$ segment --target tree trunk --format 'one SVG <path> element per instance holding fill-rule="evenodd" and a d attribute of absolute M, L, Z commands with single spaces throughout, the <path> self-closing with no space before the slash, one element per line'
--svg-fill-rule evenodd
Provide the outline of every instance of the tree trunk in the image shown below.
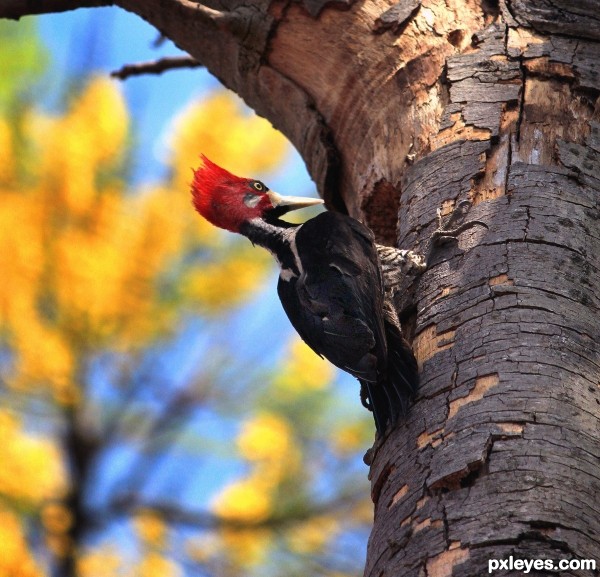
<path fill-rule="evenodd" d="M 438 251 L 428 271 L 398 299 L 398 309 L 421 366 L 420 392 L 405 421 L 370 453 L 375 517 L 365 576 L 478 576 L 486 573 L 491 559 L 597 559 L 600 548 L 600 330 L 598 318 L 600 275 L 600 99 L 600 4 L 591 0 L 507 0 L 387 1 L 382 0 L 214 1 L 201 5 L 189 0 L 117 0 L 113 3 L 140 15 L 196 58 L 290 138 L 302 155 L 330 209 L 343 210 L 371 225 L 379 241 L 405 248 L 422 247 L 436 225 L 436 208 L 450 209 L 458 200 L 470 199 L 474 205 L 469 216 L 488 222 L 489 230 L 473 228 L 456 243 Z M 85 3 L 66 0 L 5 0 L 0 16 L 17 17 L 29 11 L 58 11 Z M 515 567 L 496 574 L 522 574 Z M 529 575 L 550 574 L 537 566 Z M 560 575 L 599 573 L 571 570 Z M 112 3 L 86 0 L 86 6 Z"/>

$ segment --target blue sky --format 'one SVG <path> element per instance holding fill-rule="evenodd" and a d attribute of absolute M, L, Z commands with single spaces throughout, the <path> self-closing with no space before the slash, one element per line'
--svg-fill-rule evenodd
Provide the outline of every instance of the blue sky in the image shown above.
<path fill-rule="evenodd" d="M 50 50 L 52 74 L 46 101 L 49 106 L 54 106 L 74 75 L 100 71 L 107 74 L 125 64 L 144 61 L 181 53 L 169 40 L 156 47 L 152 46 L 158 36 L 156 30 L 137 16 L 117 8 L 103 8 L 83 9 L 65 13 L 48 15 L 39 18 L 39 29 L 43 40 Z M 133 77 L 122 83 L 125 95 L 133 118 L 137 150 L 135 161 L 134 182 L 146 182 L 157 179 L 164 168 L 161 164 L 165 141 L 172 118 L 185 104 L 218 86 L 218 82 L 204 69 L 170 71 L 161 75 L 148 75 Z"/>
<path fill-rule="evenodd" d="M 238 406 L 219 411 L 218 403 L 196 407 L 185 423 L 184 435 L 172 443 L 167 434 L 157 440 L 135 428 L 137 415 L 167 406 L 170 393 L 190 384 L 203 369 L 204 354 L 212 345 L 227 342 L 236 359 L 228 361 L 236 385 L 259 372 L 264 381 L 270 367 L 277 367 L 294 332 L 280 305 L 276 290 L 277 272 L 274 268 L 265 280 L 264 290 L 220 322 L 214 324 L 192 314 L 186 317 L 171 341 L 146 352 L 155 379 L 140 377 L 140 398 L 130 398 L 114 384 L 115 361 L 110 352 L 93 360 L 84 380 L 91 409 L 87 418 L 115 417 L 116 434 L 96 460 L 85 499 L 90 511 L 102 513 L 112 498 L 136 493 L 150 502 L 172 499 L 190 511 L 204 511 L 226 483 L 242 476 L 245 465 L 239 458 L 234 440 L 243 419 L 257 409 L 245 394 Z M 124 65 L 182 54 L 169 40 L 156 47 L 157 31 L 137 16 L 116 8 L 106 7 L 36 17 L 37 26 L 48 53 L 46 75 L 37 88 L 36 101 L 41 100 L 46 108 L 60 110 L 75 83 L 92 73 L 108 74 Z M 130 78 L 120 83 L 134 124 L 132 190 L 163 179 L 173 119 L 189 104 L 221 86 L 205 69 L 198 68 Z M 329 499 L 346 477 L 369 493 L 368 473 L 359 455 L 339 458 L 317 443 L 316 469 L 324 469 L 313 489 L 318 498 Z M 334 385 L 336 395 L 316 429 L 327 429 L 330 421 L 339 424 L 345 419 L 370 418 L 360 405 L 358 382 L 339 370 Z M 300 156 L 290 147 L 290 155 L 279 171 L 267 178 L 262 175 L 246 175 L 264 179 L 271 188 L 287 195 L 317 195 Z M 99 523 L 99 532 L 88 535 L 90 542 L 101 541 L 117 543 L 134 554 L 136 544 L 125 518 L 112 519 L 105 525 Z M 365 555 L 366 535 L 349 527 L 348 534 L 335 545 L 351 549 L 359 564 Z M 133 416 L 129 423 L 117 421 L 124 406 Z M 309 218 L 312 213 L 302 210 L 297 217 Z M 265 402 L 256 391 L 257 404 Z"/>
<path fill-rule="evenodd" d="M 51 108 L 60 105 L 67 90 L 77 76 L 97 72 L 108 74 L 126 64 L 154 60 L 161 57 L 183 54 L 171 41 L 164 41 L 157 47 L 155 42 L 158 36 L 157 30 L 137 16 L 115 7 L 78 10 L 64 13 L 46 15 L 36 18 L 43 43 L 49 48 L 50 60 L 47 78 L 43 84 L 45 105 Z M 168 138 L 173 118 L 189 103 L 221 85 L 205 68 L 168 71 L 159 75 L 146 75 L 129 78 L 121 84 L 134 122 L 135 149 L 133 180 L 135 184 L 143 184 L 159 179 L 165 168 L 162 161 L 166 157 Z M 276 294 L 276 274 L 267 279 L 269 286 L 260 299 L 260 306 L 250 306 L 233 316 L 229 334 L 239 335 L 234 348 L 249 359 L 258 354 L 265 361 L 272 361 L 285 345 L 292 330 L 282 310 Z M 316 194 L 315 188 L 307 173 L 299 155 L 290 147 L 291 151 L 286 162 L 267 184 L 283 194 L 298 195 Z M 249 328 L 253 334 L 271 334 L 275 347 L 269 348 L 265 339 L 248 338 Z M 180 367 L 185 347 L 172 353 Z M 194 358 L 192 354 L 185 362 L 193 364 Z"/>
<path fill-rule="evenodd" d="M 42 39 L 50 54 L 48 75 L 44 85 L 44 103 L 51 108 L 59 105 L 75 77 L 96 71 L 107 74 L 126 64 L 157 59 L 163 56 L 183 54 L 169 40 L 156 47 L 157 31 L 138 17 L 117 8 L 96 8 L 40 17 L 37 21 Z M 128 79 L 121 84 L 134 122 L 135 146 L 133 185 L 140 185 L 159 180 L 166 170 L 163 161 L 167 153 L 168 137 L 173 119 L 182 108 L 221 85 L 204 69 L 170 71 L 159 75 L 146 75 Z M 174 386 L 185 379 L 182 374 L 196 369 L 207 340 L 223 338 L 233 339 L 232 350 L 236 350 L 248 366 L 274 364 L 293 333 L 276 295 L 276 271 L 267 280 L 266 291 L 232 316 L 222 333 L 209 332 L 203 325 L 192 320 L 167 353 L 167 371 Z M 239 473 L 239 463 L 227 455 L 200 455 L 175 477 L 184 485 L 176 490 L 191 508 L 205 505 L 226 479 Z M 298 154 L 293 150 L 286 162 L 267 184 L 282 194 L 297 195 L 317 194 Z M 106 498 L 102 493 L 118 484 L 136 456 L 131 448 L 120 446 L 106 453 L 100 465 L 97 493 L 89 496 L 92 502 Z M 360 407 L 357 381 L 339 371 L 337 385 L 343 389 L 343 404 L 337 410 L 363 414 Z M 173 482 L 173 471 L 181 467 L 181 456 L 171 455 L 173 462 L 156 470 L 149 489 L 169 491 L 169 483 Z M 207 421 L 212 434 L 226 438 L 234 433 L 235 424 L 218 423 L 208 415 L 197 421 Z M 189 472 L 207 469 L 212 471 L 210 478 L 200 479 Z M 101 395 L 102 382 L 92 382 L 92 388 Z"/>
<path fill-rule="evenodd" d="M 157 47 L 155 42 L 158 36 L 157 30 L 135 15 L 115 7 L 103 7 L 42 16 L 37 19 L 41 36 L 50 53 L 49 72 L 43 85 L 47 92 L 43 98 L 48 107 L 59 106 L 74 77 L 95 72 L 108 74 L 126 64 L 149 61 L 162 57 L 185 54 L 167 39 Z M 204 68 L 167 71 L 160 75 L 145 75 L 132 77 L 121 83 L 133 120 L 134 135 L 133 184 L 140 185 L 159 180 L 166 170 L 164 162 L 168 154 L 168 143 L 173 120 L 186 105 L 220 87 L 220 83 Z M 229 333 L 240 337 L 234 348 L 249 358 L 257 351 L 257 339 L 248 339 L 250 330 L 257 334 L 271 333 L 279 347 L 269 354 L 277 356 L 292 330 L 276 295 L 276 275 L 274 275 L 260 298 L 260 306 L 250 305 L 231 319 L 232 325 Z M 307 173 L 303 161 L 291 145 L 290 152 L 281 169 L 270 175 L 266 185 L 284 195 L 317 195 L 316 188 Z M 304 219 L 311 214 L 308 209 L 297 216 Z"/>
<path fill-rule="evenodd" d="M 119 69 L 125 64 L 154 60 L 161 57 L 185 54 L 167 40 L 156 46 L 157 30 L 137 16 L 116 7 L 103 8 L 83 9 L 65 13 L 46 15 L 38 19 L 40 33 L 51 54 L 51 72 L 45 85 L 48 92 L 45 99 L 48 106 L 56 105 L 74 75 L 98 71 L 106 73 Z M 167 151 L 167 140 L 173 117 L 187 104 L 221 85 L 205 68 L 168 71 L 160 75 L 147 75 L 132 77 L 121 83 L 134 121 L 136 151 L 133 174 L 134 183 L 145 183 L 159 179 L 165 168 L 162 162 Z M 314 186 L 299 155 L 293 149 L 286 163 L 268 184 L 279 192 L 291 195 L 317 193 Z"/>

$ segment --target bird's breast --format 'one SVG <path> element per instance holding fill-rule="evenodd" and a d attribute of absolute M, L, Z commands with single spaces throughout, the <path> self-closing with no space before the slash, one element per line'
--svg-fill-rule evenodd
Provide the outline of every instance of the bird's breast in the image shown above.
<path fill-rule="evenodd" d="M 280 270 L 280 274 L 279 275 L 280 279 L 286 282 L 288 282 L 293 278 L 298 278 L 298 276 L 292 269 L 288 268 L 283 268 L 283 266 Z"/>
<path fill-rule="evenodd" d="M 280 278 L 285 281 L 289 282 L 293 278 L 299 278 L 303 273 L 303 266 L 298 251 L 296 241 L 296 230 L 290 230 L 282 240 L 283 240 L 272 253 L 276 259 L 280 267 Z"/>

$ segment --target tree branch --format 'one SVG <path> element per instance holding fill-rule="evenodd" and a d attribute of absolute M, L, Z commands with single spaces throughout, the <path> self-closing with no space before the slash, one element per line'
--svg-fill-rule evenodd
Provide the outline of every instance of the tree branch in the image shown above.
<path fill-rule="evenodd" d="M 228 18 L 228 12 L 224 12 L 207 7 L 198 1 L 188 0 L 174 0 L 183 7 L 189 9 L 200 17 L 214 22 L 216 24 Z"/>
<path fill-rule="evenodd" d="M 182 507 L 176 503 L 165 501 L 148 501 L 138 498 L 136 494 L 123 494 L 112 500 L 109 505 L 104 516 L 99 512 L 95 512 L 93 518 L 102 522 L 114 516 L 134 516 L 142 511 L 152 511 L 171 524 L 200 528 L 213 529 L 226 527 L 231 529 L 264 528 L 276 529 L 285 528 L 296 523 L 307 520 L 315 516 L 338 511 L 355 503 L 365 496 L 362 491 L 352 489 L 343 492 L 335 498 L 326 502 L 309 504 L 299 509 L 287 510 L 275 513 L 257 522 L 223 518 L 209 511 L 191 511 Z"/>
<path fill-rule="evenodd" d="M 201 67 L 204 65 L 194 58 L 189 56 L 180 56 L 178 57 L 167 57 L 159 59 L 153 61 L 143 62 L 125 65 L 118 70 L 111 72 L 111 76 L 123 80 L 127 79 L 128 77 L 146 74 L 160 74 L 168 70 L 183 68 L 192 68 Z"/>
<path fill-rule="evenodd" d="M 82 8 L 121 5 L 118 0 L 1 0 L 0 5 L 0 18 L 19 20 L 22 16 L 63 12 Z M 225 29 L 238 19 L 236 15 L 212 9 L 192 0 L 172 0 L 172 2 L 197 17 L 210 22 L 220 28 Z"/>
<path fill-rule="evenodd" d="M 0 4 L 0 18 L 4 18 L 18 20 L 23 16 L 40 14 L 64 12 L 81 8 L 86 8 L 115 5 L 113 0 L 3 0 Z"/>

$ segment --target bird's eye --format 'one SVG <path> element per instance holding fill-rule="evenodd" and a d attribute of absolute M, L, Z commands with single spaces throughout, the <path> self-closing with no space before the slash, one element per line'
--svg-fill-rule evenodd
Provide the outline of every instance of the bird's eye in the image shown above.
<path fill-rule="evenodd" d="M 252 183 L 252 187 L 257 191 L 261 192 L 265 190 L 265 187 L 263 183 L 259 181 L 255 181 L 253 182 Z"/>

